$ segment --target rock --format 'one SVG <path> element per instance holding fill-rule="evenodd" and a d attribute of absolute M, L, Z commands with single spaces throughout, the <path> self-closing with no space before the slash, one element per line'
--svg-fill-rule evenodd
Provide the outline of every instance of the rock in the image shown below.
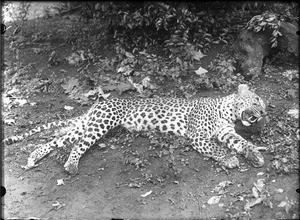
<path fill-rule="evenodd" d="M 290 53 L 296 55 L 294 56 L 299 57 L 299 36 L 297 33 L 298 29 L 299 30 L 297 26 L 291 23 L 286 22 L 282 22 L 281 26 L 280 31 L 282 35 L 283 36 L 278 39 L 278 45 L 280 49 L 287 49 Z"/>
<path fill-rule="evenodd" d="M 254 76 L 258 76 L 261 72 L 263 65 L 263 59 L 268 56 L 276 53 L 279 51 L 288 51 L 298 57 L 299 55 L 299 36 L 297 35 L 298 27 L 291 23 L 285 22 L 281 22 L 281 27 L 280 25 L 279 32 L 283 35 L 277 38 L 278 44 L 276 48 L 271 48 L 271 44 L 270 40 L 272 36 L 272 30 L 266 28 L 266 30 L 255 33 L 254 31 L 246 29 L 241 31 L 237 39 L 231 47 L 231 52 L 232 56 L 236 59 L 237 63 L 237 68 L 240 72 L 245 78 L 247 80 L 251 79 Z"/>
<path fill-rule="evenodd" d="M 261 72 L 263 64 L 263 58 L 269 55 L 270 47 L 269 43 L 270 35 L 269 33 L 256 33 L 252 31 L 248 30 L 243 30 L 236 41 L 232 46 L 233 57 L 237 60 L 237 63 L 242 74 L 246 79 L 250 79 L 254 76 L 258 76 Z"/>

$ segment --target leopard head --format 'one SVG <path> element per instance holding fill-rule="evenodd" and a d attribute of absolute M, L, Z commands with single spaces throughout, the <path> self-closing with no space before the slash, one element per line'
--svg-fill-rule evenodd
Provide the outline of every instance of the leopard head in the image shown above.
<path fill-rule="evenodd" d="M 264 102 L 258 95 L 248 89 L 250 88 L 245 84 L 241 84 L 238 88 L 238 93 L 236 94 L 235 101 L 235 113 L 238 120 L 241 120 L 242 124 L 246 126 L 249 126 L 254 123 L 261 120 L 266 114 L 266 106 Z"/>

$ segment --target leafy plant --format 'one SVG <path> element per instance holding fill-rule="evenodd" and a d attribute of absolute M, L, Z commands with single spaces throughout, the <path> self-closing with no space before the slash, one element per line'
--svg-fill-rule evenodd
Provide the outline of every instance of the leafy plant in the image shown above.
<path fill-rule="evenodd" d="M 297 3 L 291 2 L 292 3 L 275 2 L 270 4 L 266 4 L 262 2 L 256 5 L 261 5 L 265 12 L 260 14 L 261 15 L 256 15 L 247 23 L 246 28 L 255 32 L 258 32 L 267 30 L 271 30 L 272 32 L 272 36 L 270 40 L 272 44 L 271 43 L 271 47 L 276 47 L 277 45 L 277 38 L 281 36 L 281 34 L 279 30 L 281 25 L 281 22 L 284 21 L 295 23 L 299 23 L 299 8 Z"/>
<path fill-rule="evenodd" d="M 214 87 L 220 88 L 225 91 L 238 84 L 243 82 L 243 77 L 241 74 L 237 73 L 236 66 L 235 68 L 236 61 L 234 58 L 227 54 L 218 54 L 214 61 L 210 63 L 208 67 L 213 73 L 209 81 L 212 85 Z M 208 81 L 207 78 L 206 81 Z"/>
<path fill-rule="evenodd" d="M 287 71 L 283 72 L 283 76 L 284 76 L 290 80 L 290 81 L 295 80 L 299 80 L 299 71 L 297 70 L 285 70 Z"/>
<path fill-rule="evenodd" d="M 270 40 L 272 48 L 277 46 L 278 42 L 277 43 L 277 38 L 282 35 L 279 29 L 283 20 L 279 15 L 272 13 L 268 12 L 262 13 L 264 14 L 254 16 L 247 24 L 246 28 L 255 32 L 258 32 L 268 30 L 272 30 L 272 36 Z"/>

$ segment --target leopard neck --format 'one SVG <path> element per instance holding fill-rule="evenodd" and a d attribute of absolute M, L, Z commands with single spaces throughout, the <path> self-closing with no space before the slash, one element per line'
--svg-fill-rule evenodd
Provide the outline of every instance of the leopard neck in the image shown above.
<path fill-rule="evenodd" d="M 231 123 L 234 123 L 237 119 L 235 112 L 235 108 L 234 101 L 235 103 L 236 94 L 232 94 L 221 98 L 219 98 L 219 115 L 224 119 Z"/>

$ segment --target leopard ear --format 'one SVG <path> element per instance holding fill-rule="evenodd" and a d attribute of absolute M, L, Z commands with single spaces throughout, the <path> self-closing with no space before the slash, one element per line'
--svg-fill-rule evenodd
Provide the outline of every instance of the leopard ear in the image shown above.
<path fill-rule="evenodd" d="M 247 84 L 240 84 L 238 87 L 238 94 L 242 94 L 247 91 L 249 91 L 249 88 Z"/>

